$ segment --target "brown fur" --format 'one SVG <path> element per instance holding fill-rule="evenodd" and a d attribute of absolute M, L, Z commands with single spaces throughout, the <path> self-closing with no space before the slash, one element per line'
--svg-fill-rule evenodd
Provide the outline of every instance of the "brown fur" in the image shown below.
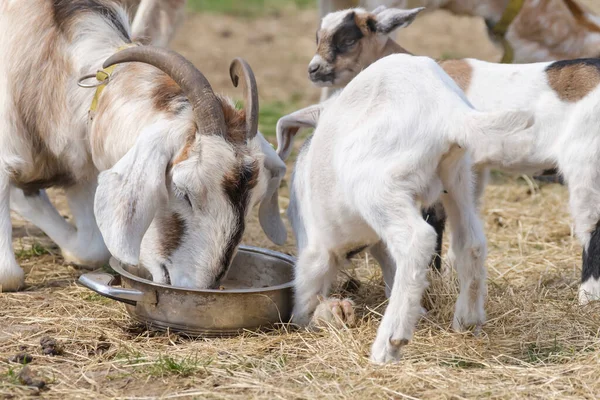
<path fill-rule="evenodd" d="M 469 88 L 472 77 L 473 70 L 471 65 L 465 60 L 447 60 L 438 62 L 444 70 L 457 84 L 463 92 L 467 92 Z"/>
<path fill-rule="evenodd" d="M 546 71 L 549 85 L 557 94 L 561 100 L 569 102 L 575 102 L 582 99 L 600 84 L 600 69 L 596 66 L 583 63 L 574 63 L 563 66 L 557 63 L 553 63 Z"/>
<path fill-rule="evenodd" d="M 179 153 L 177 157 L 173 160 L 172 164 L 175 165 L 188 159 L 190 154 L 191 149 L 196 141 L 197 126 L 194 123 L 193 129 L 190 129 L 189 133 L 187 134 L 186 141 L 185 145 Z"/>
<path fill-rule="evenodd" d="M 375 17 L 371 14 L 355 14 L 355 15 L 354 19 L 356 24 L 364 35 L 368 35 L 373 32 L 369 26 L 374 26 L 375 22 Z"/>
<path fill-rule="evenodd" d="M 171 215 L 161 220 L 162 234 L 160 239 L 161 253 L 164 258 L 168 258 L 180 245 L 185 234 L 186 230 L 185 220 L 177 213 L 172 213 Z"/>
<path fill-rule="evenodd" d="M 326 31 L 320 30 L 317 35 L 318 39 L 317 48 L 316 53 L 322 57 L 323 59 L 328 60 L 331 58 L 331 55 L 334 50 L 332 44 L 332 37 L 331 33 Z"/>
<path fill-rule="evenodd" d="M 221 102 L 222 108 L 227 129 L 228 140 L 236 144 L 241 144 L 246 142 L 247 133 L 246 126 L 246 115 L 245 110 L 234 108 L 227 100 L 220 96 L 217 96 Z"/>
<path fill-rule="evenodd" d="M 569 3 L 564 0 L 540 0 L 535 5 L 530 1 L 526 1 L 521 11 L 512 24 L 509 31 L 509 39 L 513 33 L 515 38 L 533 45 L 532 51 L 547 51 L 547 56 L 543 59 L 538 57 L 537 61 L 550 60 L 559 60 L 598 56 L 600 50 L 594 46 L 587 46 L 585 41 L 593 24 L 585 16 L 577 5 L 572 9 L 569 8 Z M 568 39 L 571 44 L 568 48 L 563 44 Z M 574 3 L 570 3 L 572 8 Z"/>
<path fill-rule="evenodd" d="M 157 110 L 172 114 L 176 114 L 180 112 L 189 104 L 180 87 L 167 75 L 163 73 L 157 73 L 157 77 L 152 80 L 155 84 L 152 95 L 154 106 Z"/>
<path fill-rule="evenodd" d="M 230 237 L 225 248 L 221 261 L 223 268 L 216 277 L 215 281 L 218 282 L 224 275 L 227 271 L 226 267 L 230 265 L 234 252 L 242 237 L 245 229 L 245 219 L 250 202 L 251 192 L 258 182 L 260 167 L 256 160 L 250 165 L 244 164 L 243 159 L 239 159 L 239 165 L 237 169 L 232 171 L 224 177 L 222 184 L 223 191 L 227 197 L 234 211 L 234 215 L 236 219 L 236 228 Z"/>
<path fill-rule="evenodd" d="M 236 170 L 229 173 L 224 177 L 222 185 L 226 193 L 232 193 L 237 192 L 241 184 L 241 175 L 240 171 Z M 254 188 L 258 182 L 259 173 L 259 169 L 258 164 L 255 162 L 249 166 L 250 171 L 251 171 L 247 180 L 243 185 L 247 185 L 248 191 Z"/>
<path fill-rule="evenodd" d="M 382 50 L 381 54 L 381 58 L 385 57 L 392 54 L 409 54 L 413 55 L 409 51 L 405 49 L 392 39 L 388 39 Z"/>
<path fill-rule="evenodd" d="M 583 26 L 587 29 L 592 32 L 596 32 L 600 33 L 600 27 L 592 21 L 587 18 L 585 10 L 577 3 L 572 0 L 563 0 L 565 4 L 569 9 L 572 14 L 578 23 Z"/>

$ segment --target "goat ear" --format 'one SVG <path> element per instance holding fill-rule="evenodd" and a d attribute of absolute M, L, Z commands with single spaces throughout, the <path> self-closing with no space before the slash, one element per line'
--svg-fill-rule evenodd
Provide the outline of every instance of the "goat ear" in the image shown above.
<path fill-rule="evenodd" d="M 133 147 L 110 169 L 100 173 L 94 203 L 94 210 L 97 223 L 108 249 L 113 256 L 122 262 L 133 265 L 138 265 L 141 242 L 144 235 L 153 220 L 159 204 L 164 203 L 168 197 L 166 185 L 166 169 L 172 155 L 166 150 L 165 141 L 161 137 L 166 128 L 163 123 L 157 123 L 143 130 Z"/>
<path fill-rule="evenodd" d="M 278 156 L 276 152 L 259 131 L 261 148 L 265 156 L 264 161 L 265 168 L 269 171 L 270 175 L 266 192 L 259 208 L 259 221 L 263 230 L 269 239 L 274 243 L 278 245 L 285 244 L 287 237 L 287 232 L 284 224 L 280 216 L 278 198 L 278 190 L 282 180 L 286 172 L 286 165 Z"/>
<path fill-rule="evenodd" d="M 397 29 L 409 26 L 414 20 L 419 13 L 426 8 L 423 7 L 407 10 L 392 8 L 380 9 L 379 7 L 374 11 L 378 11 L 375 15 L 376 21 L 375 28 L 378 33 L 386 35 Z"/>
<path fill-rule="evenodd" d="M 299 129 L 304 127 L 311 128 L 315 128 L 319 120 L 323 107 L 322 103 L 316 105 L 312 105 L 287 115 L 279 119 L 277 125 L 277 140 L 278 144 L 277 153 L 284 162 L 289 156 L 292 150 L 293 140 Z"/>

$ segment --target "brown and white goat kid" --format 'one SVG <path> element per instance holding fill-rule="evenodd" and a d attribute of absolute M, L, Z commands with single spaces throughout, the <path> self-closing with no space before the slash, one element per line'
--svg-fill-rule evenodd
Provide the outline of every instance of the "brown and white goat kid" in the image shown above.
<path fill-rule="evenodd" d="M 12 248 L 10 208 L 42 229 L 60 246 L 67 261 L 88 265 L 105 263 L 111 254 L 127 264 L 140 263 L 149 270 L 155 281 L 186 287 L 212 288 L 226 272 L 244 231 L 245 218 L 255 203 L 262 201 L 259 214 L 264 228 L 274 242 L 285 241 L 285 228 L 280 220 L 276 197 L 278 184 L 286 168 L 257 130 L 257 90 L 252 72 L 245 62 L 236 59 L 229 72 L 235 85 L 241 80 L 245 93 L 246 110 L 236 110 L 232 101 L 215 94 L 202 73 L 180 55 L 169 50 L 131 44 L 127 15 L 118 3 L 101 0 L 42 1 L 32 4 L 11 1 L 0 4 L 0 120 L 4 127 L 0 135 L 0 283 L 4 291 L 17 289 L 23 285 L 23 271 L 16 262 Z M 116 67 L 101 95 L 91 122 L 87 114 L 95 91 L 78 87 L 78 78 L 103 67 L 130 62 Z M 66 222 L 52 205 L 42 189 L 53 186 L 64 187 L 76 227 Z M 126 44 L 132 47 L 116 52 Z"/>
<path fill-rule="evenodd" d="M 571 212 L 574 219 L 576 235 L 583 247 L 582 282 L 579 295 L 581 303 L 600 299 L 600 171 L 597 161 L 600 150 L 600 59 L 588 59 L 516 65 L 498 64 L 469 59 L 441 61 L 440 65 L 456 82 L 476 109 L 486 111 L 515 109 L 532 110 L 536 120 L 536 147 L 521 164 L 512 165 L 509 171 L 527 173 L 557 167 L 568 184 Z M 372 13 L 356 9 L 333 13 L 324 18 L 319 33 L 319 45 L 313 62 L 319 62 L 320 68 L 310 77 L 315 83 L 327 85 L 343 85 L 357 75 L 360 70 L 391 53 L 404 53 L 408 52 L 386 36 L 392 30 L 406 25 L 406 18 L 413 18 L 419 10 L 403 10 L 380 7 Z M 507 169 L 500 165 L 474 160 L 478 172 L 476 199 L 480 199 L 486 182 L 488 167 Z M 344 49 L 332 40 L 344 40 L 349 36 L 355 41 Z M 313 107 L 306 112 L 312 117 L 319 111 Z M 335 57 L 326 57 L 330 49 L 336 49 Z M 285 122 L 286 126 L 293 127 L 293 119 Z M 301 111 L 294 117 L 302 121 Z M 440 235 L 443 230 L 443 224 L 437 228 Z M 439 207 L 430 210 L 434 215 Z"/>
<path fill-rule="evenodd" d="M 525 0 L 521 9 L 510 25 L 506 33 L 506 38 L 514 51 L 514 63 L 524 63 L 591 57 L 600 57 L 600 18 L 578 4 L 576 0 Z M 455 14 L 483 17 L 491 28 L 500 21 L 509 3 L 509 0 L 348 0 L 320 0 L 321 19 L 328 13 L 358 6 L 371 10 L 382 5 L 389 7 L 406 8 L 410 5 L 426 7 L 428 11 L 438 9 L 445 9 Z"/>

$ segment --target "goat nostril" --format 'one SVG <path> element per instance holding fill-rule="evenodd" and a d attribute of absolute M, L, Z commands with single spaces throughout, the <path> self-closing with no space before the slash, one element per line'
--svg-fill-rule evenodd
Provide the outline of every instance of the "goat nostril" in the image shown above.
<path fill-rule="evenodd" d="M 320 69 L 320 65 L 318 64 L 310 64 L 308 68 L 308 72 L 311 74 L 316 72 Z"/>

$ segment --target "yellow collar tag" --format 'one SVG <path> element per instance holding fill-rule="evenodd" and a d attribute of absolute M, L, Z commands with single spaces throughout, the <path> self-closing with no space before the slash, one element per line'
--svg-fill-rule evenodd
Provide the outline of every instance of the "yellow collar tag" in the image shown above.
<path fill-rule="evenodd" d="M 501 63 L 512 63 L 514 58 L 514 51 L 505 37 L 507 31 L 514 20 L 521 10 L 525 1 L 526 0 L 510 0 L 500 20 L 492 29 L 492 33 L 499 37 L 502 43 L 504 50 L 504 54 Z"/>
<path fill-rule="evenodd" d="M 90 112 L 94 113 L 97 109 L 100 96 L 102 92 L 108 83 L 110 76 L 116 67 L 116 64 L 98 71 L 97 70 L 96 77 L 97 82 L 103 82 L 97 86 L 95 92 L 90 108 Z M 132 44 L 125 44 L 127 45 L 120 46 L 117 51 L 118 52 L 132 46 Z"/>

